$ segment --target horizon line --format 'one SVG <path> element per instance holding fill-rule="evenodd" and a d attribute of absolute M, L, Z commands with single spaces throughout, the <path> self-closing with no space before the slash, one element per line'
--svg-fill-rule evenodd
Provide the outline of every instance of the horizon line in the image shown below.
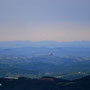
<path fill-rule="evenodd" d="M 9 40 L 5 41 L 0 41 L 1 42 L 22 42 L 26 41 L 31 42 L 90 42 L 90 40 L 81 40 L 77 41 L 79 40 L 71 41 L 54 41 L 50 40 L 52 41 L 48 40 L 50 41 L 46 40 L 37 41 L 29 40 Z"/>

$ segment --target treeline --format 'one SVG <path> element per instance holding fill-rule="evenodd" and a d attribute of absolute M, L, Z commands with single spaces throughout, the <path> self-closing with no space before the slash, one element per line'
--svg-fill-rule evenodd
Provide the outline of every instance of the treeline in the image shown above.
<path fill-rule="evenodd" d="M 66 80 L 54 78 L 55 77 L 45 76 L 47 77 L 43 77 L 39 79 L 34 79 L 22 77 L 20 77 L 17 79 L 12 79 L 0 78 L 0 90 L 90 90 L 90 76 L 85 77 L 80 79 L 69 81 L 71 80 Z"/>

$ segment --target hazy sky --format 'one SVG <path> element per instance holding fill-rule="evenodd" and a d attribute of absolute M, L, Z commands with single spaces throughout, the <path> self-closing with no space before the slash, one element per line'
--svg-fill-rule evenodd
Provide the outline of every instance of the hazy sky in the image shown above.
<path fill-rule="evenodd" d="M 19 40 L 27 40 L 40 41 L 44 40 L 51 41 L 75 41 L 86 40 L 90 40 L 90 0 L 0 0 L 0 41 Z"/>

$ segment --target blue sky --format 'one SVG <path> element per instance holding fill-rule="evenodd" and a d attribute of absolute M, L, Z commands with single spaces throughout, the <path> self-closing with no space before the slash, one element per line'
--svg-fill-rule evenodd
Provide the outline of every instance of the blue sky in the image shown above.
<path fill-rule="evenodd" d="M 0 0 L 0 41 L 19 40 L 25 40 L 40 41 L 44 40 L 51 41 L 77 41 L 86 40 L 90 40 L 90 5 L 90 0 Z"/>

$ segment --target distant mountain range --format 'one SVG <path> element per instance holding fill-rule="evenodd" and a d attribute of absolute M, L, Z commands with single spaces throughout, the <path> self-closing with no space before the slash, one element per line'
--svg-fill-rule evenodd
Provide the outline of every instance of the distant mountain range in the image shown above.
<path fill-rule="evenodd" d="M 49 41 L 40 41 L 36 42 L 30 41 L 0 41 L 0 47 L 90 47 L 90 41 L 77 41 L 67 42 L 63 42 Z"/>

